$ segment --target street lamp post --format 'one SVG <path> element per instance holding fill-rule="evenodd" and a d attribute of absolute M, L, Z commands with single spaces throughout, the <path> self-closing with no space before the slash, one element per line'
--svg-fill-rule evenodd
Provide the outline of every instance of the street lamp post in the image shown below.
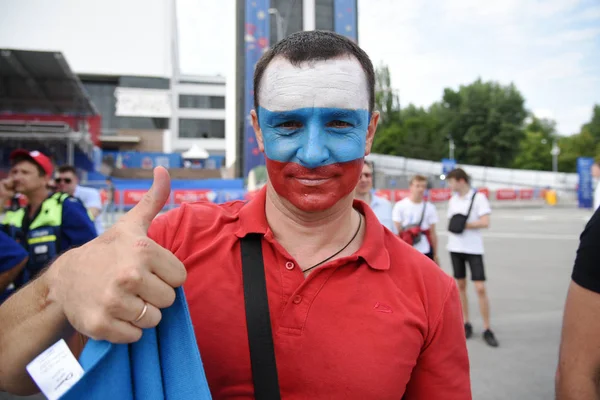
<path fill-rule="evenodd" d="M 553 142 L 553 145 L 551 150 L 551 154 L 553 157 L 553 172 L 558 172 L 558 157 L 560 153 L 560 149 L 557 143 L 556 138 Z"/>
<path fill-rule="evenodd" d="M 269 7 L 268 12 L 270 15 L 274 15 L 276 19 L 277 33 L 277 41 L 281 41 L 284 37 L 284 20 L 279 11 L 277 8 L 270 8 Z"/>
<path fill-rule="evenodd" d="M 452 137 L 450 137 L 449 140 L 449 158 L 450 160 L 454 160 L 454 155 L 455 145 L 454 141 Z"/>
<path fill-rule="evenodd" d="M 177 87 L 179 83 L 180 77 L 179 52 L 178 29 L 177 0 L 172 0 L 171 5 L 171 28 L 170 32 L 171 68 L 170 92 L 171 100 L 171 115 L 169 123 L 169 128 L 167 137 L 163 137 L 163 150 L 167 153 L 172 153 L 172 150 L 174 139 L 179 137 L 179 115 L 178 111 L 179 105 L 179 99 Z"/>

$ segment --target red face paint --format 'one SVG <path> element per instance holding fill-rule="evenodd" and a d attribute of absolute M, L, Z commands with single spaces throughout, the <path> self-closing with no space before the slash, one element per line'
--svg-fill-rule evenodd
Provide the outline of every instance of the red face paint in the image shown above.
<path fill-rule="evenodd" d="M 362 158 L 343 163 L 336 163 L 311 169 L 302 166 L 296 163 L 275 161 L 267 158 L 266 163 L 270 181 L 275 191 L 299 209 L 306 212 L 318 212 L 330 208 L 341 199 L 351 193 L 359 180 L 364 162 Z"/>

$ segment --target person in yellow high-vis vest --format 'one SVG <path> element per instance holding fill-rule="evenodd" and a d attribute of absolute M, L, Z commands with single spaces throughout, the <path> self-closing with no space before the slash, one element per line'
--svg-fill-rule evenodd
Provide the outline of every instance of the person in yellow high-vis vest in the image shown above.
<path fill-rule="evenodd" d="M 17 290 L 33 278 L 58 255 L 72 247 L 81 245 L 96 237 L 96 229 L 85 208 L 79 200 L 67 194 L 59 193 L 49 194 L 48 183 L 52 177 L 53 167 L 49 158 L 38 151 L 16 150 L 10 154 L 11 169 L 8 177 L 0 182 L 0 214 L 4 205 L 18 192 L 27 199 L 27 206 L 14 210 L 7 211 L 0 225 L 0 229 L 14 239 L 27 251 L 29 258 L 26 266 L 13 283 Z"/>

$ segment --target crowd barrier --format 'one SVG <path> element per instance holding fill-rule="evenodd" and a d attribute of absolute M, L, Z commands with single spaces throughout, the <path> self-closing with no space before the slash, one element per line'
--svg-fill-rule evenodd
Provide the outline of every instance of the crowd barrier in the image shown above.
<path fill-rule="evenodd" d="M 228 201 L 239 200 L 245 201 L 253 198 L 258 191 L 248 191 L 241 189 L 235 190 L 231 189 L 227 190 L 193 189 L 174 189 L 166 206 L 168 209 L 177 207 L 183 203 L 201 201 L 207 201 L 217 203 L 223 203 Z M 478 192 L 482 193 L 491 201 L 507 202 L 520 200 L 523 201 L 544 200 L 545 196 L 544 190 L 538 189 L 499 189 L 491 192 L 488 188 L 478 188 Z M 115 196 L 115 205 L 121 209 L 129 209 L 139 202 L 146 190 L 136 189 L 125 189 L 123 190 L 117 190 Z M 383 197 L 394 203 L 403 199 L 409 195 L 409 189 L 381 189 L 376 191 L 376 195 Z M 448 201 L 452 194 L 450 189 L 438 188 L 440 189 L 430 189 L 426 195 L 428 200 L 435 203 L 440 203 Z M 106 194 L 104 191 L 101 192 L 103 203 L 106 199 Z"/>
<path fill-rule="evenodd" d="M 247 192 L 244 188 L 244 183 L 242 179 L 207 179 L 203 180 L 171 180 L 171 194 L 166 206 L 169 209 L 179 206 L 184 203 L 203 201 L 207 201 L 217 203 L 222 203 L 235 200 L 244 200 Z M 135 180 L 113 179 L 113 183 L 115 187 L 115 206 L 121 210 L 125 210 L 129 209 L 139 202 L 146 191 L 151 187 L 152 180 Z M 101 188 L 100 192 L 103 205 L 107 200 L 106 188 Z"/>
<path fill-rule="evenodd" d="M 478 192 L 483 193 L 490 201 L 494 200 L 499 201 L 536 200 L 545 198 L 545 191 L 541 189 L 534 189 L 530 188 L 522 189 L 512 189 L 508 188 L 491 191 L 487 188 L 478 188 Z M 376 191 L 376 195 L 387 199 L 393 203 L 397 202 L 409 196 L 410 192 L 409 189 L 381 189 Z M 428 201 L 435 203 L 448 201 L 452 194 L 450 189 L 446 188 L 429 189 L 425 196 Z"/>
<path fill-rule="evenodd" d="M 233 190 L 187 189 L 173 189 L 165 207 L 169 209 L 177 207 L 184 203 L 189 203 L 203 201 L 218 203 L 222 203 L 237 200 L 247 200 L 247 190 Z M 128 189 L 118 190 L 115 190 L 115 207 L 120 210 L 127 210 L 136 205 L 147 191 L 147 189 Z M 103 188 L 100 192 L 103 204 L 107 203 L 107 193 Z"/>
<path fill-rule="evenodd" d="M 173 181 L 172 190 L 165 208 L 170 209 L 175 208 L 184 203 L 206 201 L 220 204 L 225 202 L 237 200 L 246 201 L 253 198 L 257 191 L 247 191 L 237 182 L 226 184 L 221 183 L 216 187 L 212 186 L 206 181 L 202 187 L 190 187 L 189 183 Z M 546 199 L 546 191 L 542 189 L 512 189 L 508 188 L 491 191 L 487 188 L 478 188 L 478 192 L 483 193 L 491 201 L 505 202 L 542 200 Z M 136 205 L 151 186 L 151 181 L 141 181 L 132 186 L 122 187 L 116 186 L 114 207 L 118 210 L 125 211 Z M 410 193 L 408 189 L 380 189 L 375 192 L 378 196 L 385 198 L 394 203 L 408 197 Z M 425 198 L 434 203 L 440 203 L 448 201 L 452 195 L 450 189 L 444 188 L 429 189 Z M 107 193 L 105 189 L 99 189 L 103 205 L 107 203 Z M 226 182 L 224 179 L 219 182 Z M 22 205 L 26 204 L 21 200 Z"/>

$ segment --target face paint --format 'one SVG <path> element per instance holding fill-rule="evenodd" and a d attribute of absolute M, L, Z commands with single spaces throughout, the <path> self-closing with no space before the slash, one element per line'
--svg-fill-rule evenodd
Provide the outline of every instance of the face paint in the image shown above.
<path fill-rule="evenodd" d="M 365 75 L 358 61 L 351 59 L 321 61 L 296 67 L 285 60 L 276 60 L 266 69 L 263 86 L 259 95 L 258 117 L 263 138 L 269 176 L 275 191 L 303 211 L 319 211 L 329 208 L 353 191 L 359 179 L 365 153 L 366 138 L 370 117 L 368 110 L 368 93 Z"/>
<path fill-rule="evenodd" d="M 276 192 L 299 209 L 308 212 L 322 211 L 330 208 L 353 190 L 359 178 L 363 163 L 363 158 L 344 163 L 336 163 L 312 169 L 307 168 L 295 163 L 287 163 L 266 159 L 266 165 L 271 183 Z"/>
<path fill-rule="evenodd" d="M 355 110 L 359 109 L 368 110 L 369 102 L 369 91 L 365 73 L 357 60 L 353 58 L 343 58 L 305 63 L 295 66 L 283 58 L 276 58 L 269 65 L 264 73 L 258 98 L 260 106 L 271 111 L 287 111 L 302 108 L 338 108 L 350 110 Z"/>

